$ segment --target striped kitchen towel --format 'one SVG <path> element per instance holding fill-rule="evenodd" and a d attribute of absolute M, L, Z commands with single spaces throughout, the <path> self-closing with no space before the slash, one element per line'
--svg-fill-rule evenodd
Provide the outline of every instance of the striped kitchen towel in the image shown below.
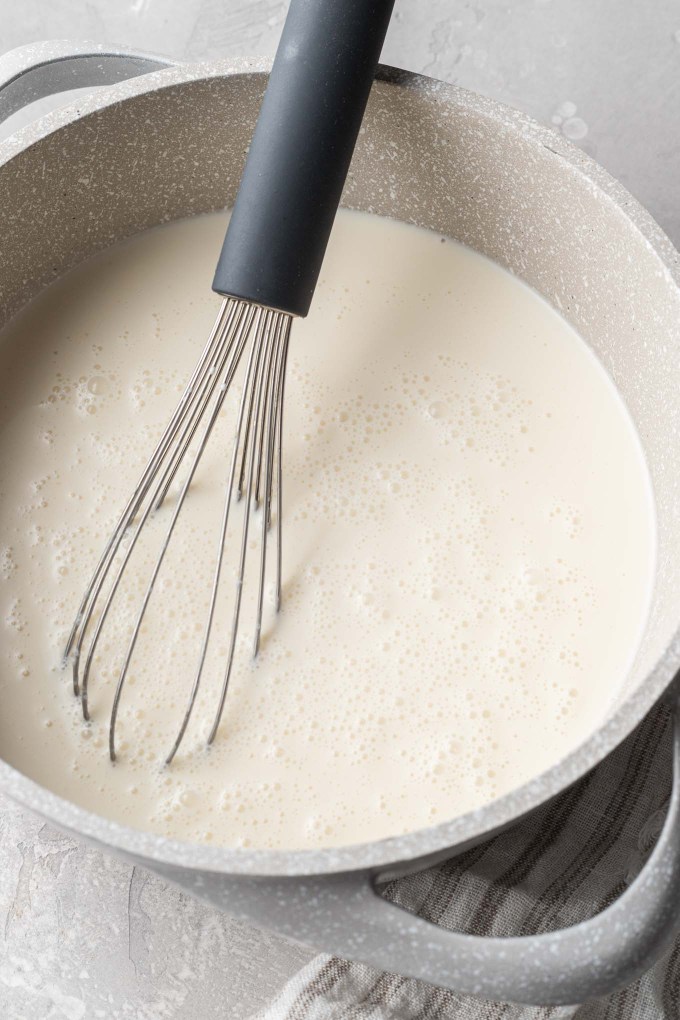
<path fill-rule="evenodd" d="M 642 867 L 660 831 L 670 790 L 670 713 L 660 705 L 609 758 L 553 802 L 535 812 L 512 829 L 442 864 L 385 885 L 383 895 L 442 927 L 499 936 L 543 932 L 573 924 L 602 910 L 621 893 Z M 258 1017 L 263 1020 L 568 1020 L 680 1020 L 680 941 L 671 952 L 641 979 L 619 994 L 577 1007 L 534 1008 L 481 1000 L 321 954 L 289 982 L 275 1002 Z"/>

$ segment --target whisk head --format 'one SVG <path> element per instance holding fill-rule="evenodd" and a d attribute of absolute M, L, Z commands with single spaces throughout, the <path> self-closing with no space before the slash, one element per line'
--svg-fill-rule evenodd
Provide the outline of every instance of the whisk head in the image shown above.
<path fill-rule="evenodd" d="M 74 694 L 80 698 L 84 718 L 89 721 L 88 691 L 94 657 L 109 613 L 134 550 L 146 525 L 163 503 L 178 471 L 184 465 L 186 474 L 169 521 L 130 636 L 114 692 L 109 727 L 109 755 L 116 761 L 116 723 L 125 683 L 147 608 L 187 494 L 240 362 L 245 356 L 246 368 L 226 486 L 208 613 L 194 678 L 176 738 L 165 760 L 170 764 L 180 746 L 196 704 L 212 630 L 218 594 L 223 573 L 225 544 L 233 501 L 246 498 L 228 652 L 216 711 L 206 743 L 212 744 L 220 725 L 233 666 L 239 624 L 252 508 L 260 507 L 259 583 L 253 652 L 257 656 L 261 633 L 267 560 L 267 541 L 272 522 L 272 502 L 276 501 L 275 599 L 277 612 L 281 602 L 282 529 L 282 440 L 285 375 L 292 316 L 228 297 L 223 303 L 201 357 L 168 424 L 146 466 L 105 547 L 80 604 L 63 656 L 72 662 Z"/>

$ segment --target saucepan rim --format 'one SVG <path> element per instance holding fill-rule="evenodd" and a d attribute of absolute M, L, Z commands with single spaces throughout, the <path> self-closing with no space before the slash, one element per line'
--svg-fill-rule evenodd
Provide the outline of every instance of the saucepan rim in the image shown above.
<path fill-rule="evenodd" d="M 0 759 L 0 789 L 13 800 L 71 834 L 141 861 L 206 872 L 248 876 L 298 876 L 396 868 L 404 862 L 423 861 L 468 846 L 503 828 L 550 799 L 594 767 L 635 728 L 671 684 L 680 667 L 680 626 L 653 670 L 600 727 L 567 756 L 520 787 L 475 810 L 430 827 L 399 836 L 340 847 L 306 850 L 257 850 L 203 845 L 174 840 L 119 824 L 81 808 L 41 786 Z M 496 125 L 499 131 L 522 136 L 528 144 L 550 151 L 557 173 L 578 176 L 603 203 L 610 203 L 630 223 L 657 258 L 657 266 L 671 287 L 680 288 L 680 254 L 648 212 L 602 167 L 556 132 L 515 109 L 450 84 L 384 65 L 379 68 L 377 80 L 395 89 L 425 95 L 447 110 L 482 117 Z M 53 133 L 112 105 L 134 102 L 135 97 L 197 81 L 267 74 L 272 62 L 262 59 L 243 58 L 172 66 L 134 79 L 102 88 L 31 123 L 0 144 L 0 167 Z"/>

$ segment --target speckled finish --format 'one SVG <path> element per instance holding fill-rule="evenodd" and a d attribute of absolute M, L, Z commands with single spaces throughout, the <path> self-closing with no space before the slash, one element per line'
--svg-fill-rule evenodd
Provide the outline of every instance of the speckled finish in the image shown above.
<path fill-rule="evenodd" d="M 1 763 L 0 784 L 11 796 L 60 826 L 118 851 L 226 909 L 328 949 L 437 979 L 498 996 L 499 991 L 476 984 L 475 953 L 489 965 L 491 952 L 469 942 L 468 977 L 449 960 L 448 971 L 429 969 L 428 959 L 444 961 L 456 947 L 448 935 L 424 934 L 418 922 L 366 908 L 365 926 L 348 931 L 349 917 L 363 917 L 363 904 L 375 904 L 365 877 L 402 873 L 479 840 L 554 795 L 593 766 L 635 727 L 673 678 L 680 662 L 680 642 L 675 627 L 680 618 L 678 484 L 680 461 L 677 383 L 680 372 L 680 272 L 677 253 L 651 219 L 619 185 L 568 142 L 513 111 L 443 83 L 384 68 L 374 89 L 344 199 L 346 205 L 399 217 L 456 237 L 501 262 L 547 296 L 590 342 L 624 394 L 646 448 L 659 510 L 660 566 L 650 627 L 622 701 L 601 729 L 563 762 L 515 792 L 473 813 L 410 835 L 355 847 L 294 853 L 197 847 L 130 830 L 74 808 Z M 161 221 L 222 206 L 232 201 L 264 83 L 260 62 L 240 61 L 169 69 L 105 89 L 73 109 L 59 111 L 0 145 L 0 234 L 0 301 L 5 319 L 54 277 L 108 243 Z M 527 974 L 524 996 L 546 996 L 545 976 L 531 985 Z M 666 860 L 665 879 L 675 882 L 675 864 Z"/>

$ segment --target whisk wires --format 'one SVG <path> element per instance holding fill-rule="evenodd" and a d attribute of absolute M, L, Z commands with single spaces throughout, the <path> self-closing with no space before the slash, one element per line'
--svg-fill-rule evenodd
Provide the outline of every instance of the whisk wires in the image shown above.
<path fill-rule="evenodd" d="M 272 523 L 272 501 L 276 498 L 275 600 L 277 612 L 281 603 L 282 534 L 282 432 L 285 374 L 292 318 L 287 314 L 228 298 L 222 304 L 204 350 L 172 416 L 148 462 L 105 547 L 84 594 L 66 644 L 64 658 L 71 661 L 74 694 L 80 698 L 85 721 L 90 719 L 88 692 L 95 655 L 106 622 L 134 550 L 146 524 L 164 502 L 178 470 L 187 460 L 188 467 L 157 555 L 129 639 L 114 692 L 109 727 L 109 756 L 116 761 L 116 725 L 123 691 L 142 626 L 165 557 L 192 482 L 243 355 L 248 348 L 244 381 L 230 460 L 207 618 L 193 681 L 179 729 L 165 763 L 170 763 L 181 745 L 197 701 L 215 617 L 232 502 L 245 498 L 229 646 L 217 707 L 207 741 L 211 745 L 220 726 L 233 667 L 240 620 L 251 511 L 261 509 L 261 534 L 256 617 L 253 655 L 257 655 L 260 645 L 266 576 L 268 534 Z M 198 434 L 196 450 L 188 455 Z"/>

